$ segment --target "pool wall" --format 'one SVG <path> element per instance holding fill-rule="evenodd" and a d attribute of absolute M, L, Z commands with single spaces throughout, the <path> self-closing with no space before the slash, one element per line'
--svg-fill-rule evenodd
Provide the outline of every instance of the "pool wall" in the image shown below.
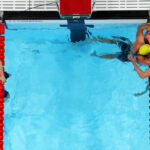
<path fill-rule="evenodd" d="M 23 11 L 5 11 L 4 14 L 4 18 L 7 20 L 29 20 L 27 19 L 38 20 L 36 19 L 41 20 L 45 19 L 47 20 L 56 19 L 60 19 L 59 12 L 55 11 Z M 137 11 L 97 11 L 93 12 L 90 20 L 97 19 L 147 19 L 148 17 L 148 11 L 144 10 L 143 11 L 139 10 Z"/>

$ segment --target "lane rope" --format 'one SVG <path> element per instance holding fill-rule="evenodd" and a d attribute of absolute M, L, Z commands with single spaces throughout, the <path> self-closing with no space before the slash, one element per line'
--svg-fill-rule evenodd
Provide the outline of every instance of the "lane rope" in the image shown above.
<path fill-rule="evenodd" d="M 2 81 L 0 81 L 0 150 L 3 150 L 3 140 L 4 128 L 3 130 L 4 126 L 4 115 L 3 117 L 4 113 L 4 84 L 3 86 Z M 4 35 L 5 31 L 5 25 L 2 23 L 0 23 L 0 61 L 2 62 L 3 68 L 3 73 L 4 71 L 4 55 L 5 49 L 4 51 L 5 42 L 4 44 L 5 39 Z"/>

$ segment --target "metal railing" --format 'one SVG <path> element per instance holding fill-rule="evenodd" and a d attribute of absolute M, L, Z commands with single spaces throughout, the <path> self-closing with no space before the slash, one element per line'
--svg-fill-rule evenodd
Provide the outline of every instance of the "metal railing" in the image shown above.
<path fill-rule="evenodd" d="M 0 11 L 59 11 L 58 7 L 59 3 L 59 1 L 53 0 L 0 0 Z"/>
<path fill-rule="evenodd" d="M 112 10 L 110 11 L 115 10 L 149 10 L 150 8 L 150 0 L 96 0 L 96 5 L 95 3 L 94 11 L 98 11 L 100 10 L 105 11 L 105 10 L 107 11 Z"/>
<path fill-rule="evenodd" d="M 59 0 L 0 0 L 0 11 L 60 11 L 58 10 L 59 6 Z M 92 5 L 93 11 L 104 11 L 121 10 L 150 10 L 150 0 L 92 0 Z"/>

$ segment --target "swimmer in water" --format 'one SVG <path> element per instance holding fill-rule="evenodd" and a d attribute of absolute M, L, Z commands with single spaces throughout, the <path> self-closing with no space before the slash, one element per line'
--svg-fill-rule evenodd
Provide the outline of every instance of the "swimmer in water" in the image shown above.
<path fill-rule="evenodd" d="M 121 50 L 121 52 L 117 52 L 113 54 L 107 54 L 98 56 L 96 53 L 96 51 L 95 51 L 90 55 L 93 56 L 106 59 L 112 59 L 116 58 L 122 61 L 123 62 L 127 62 L 129 61 L 128 56 L 131 52 L 132 48 L 132 43 L 128 38 L 117 36 L 112 36 L 112 39 L 104 38 L 100 36 L 99 35 L 96 39 L 95 37 L 89 41 L 97 41 L 103 43 L 114 44 L 118 46 Z"/>
<path fill-rule="evenodd" d="M 150 25 L 146 24 L 147 25 L 142 25 L 138 27 L 138 29 L 135 43 L 133 45 L 133 51 L 132 49 L 133 55 L 129 55 L 128 57 L 129 59 L 132 63 L 136 71 L 140 77 L 141 78 L 145 78 L 150 77 L 150 68 L 145 71 L 145 72 L 140 69 L 136 63 L 137 62 L 142 63 L 140 64 L 145 64 L 149 66 L 150 66 L 150 33 L 148 30 L 145 34 L 143 39 L 143 32 L 144 30 L 149 28 L 150 26 Z"/>
<path fill-rule="evenodd" d="M 136 36 L 136 40 L 133 45 L 132 53 L 136 55 L 132 56 L 134 55 L 129 55 L 129 59 L 133 62 L 133 58 L 132 60 L 133 56 L 135 60 L 141 64 L 145 64 L 150 66 L 150 56 L 147 52 L 147 55 L 138 55 L 139 51 L 139 49 L 145 44 L 146 44 L 150 45 L 150 31 L 147 31 L 144 36 L 143 31 L 148 29 L 149 27 L 150 29 L 150 25 L 148 24 L 145 25 L 142 25 L 138 27 L 137 35 Z M 142 78 L 144 77 L 142 74 Z M 140 76 L 141 78 L 141 73 Z M 144 76 L 147 77 L 149 76 Z"/>
<path fill-rule="evenodd" d="M 8 72 L 3 72 L 3 66 L 1 60 L 0 63 L 0 80 L 2 83 L 3 85 L 5 83 L 7 78 L 9 78 L 10 74 L 6 73 Z M 9 92 L 5 90 L 4 91 L 4 96 L 5 100 L 10 97 Z"/>
<path fill-rule="evenodd" d="M 141 64 L 143 64 L 150 65 L 150 56 L 149 54 L 144 56 L 144 55 L 139 54 L 139 52 L 138 52 L 140 48 L 143 44 L 150 44 L 150 32 L 146 32 L 143 40 L 143 30 L 149 28 L 150 26 L 150 25 L 141 25 L 143 26 L 139 26 L 138 29 L 135 43 L 134 43 L 132 47 L 132 43 L 129 39 L 122 37 L 114 37 L 113 35 L 113 39 L 102 38 L 98 36 L 98 38 L 95 38 L 95 37 L 91 40 L 94 41 L 105 42 L 110 44 L 114 44 L 118 45 L 121 49 L 121 52 L 120 52 L 113 54 L 108 54 L 100 56 L 99 57 L 96 53 L 96 51 L 92 54 L 91 55 L 91 56 L 95 56 L 101 58 L 110 59 L 117 58 L 122 61 L 125 62 L 131 61 L 135 67 L 135 69 L 141 78 L 149 77 L 150 76 L 150 72 L 149 68 L 148 70 L 144 72 L 136 65 L 136 61 Z M 148 91 L 149 87 L 148 82 L 147 85 L 144 91 L 140 93 L 136 93 L 133 95 L 137 96 L 140 96 L 144 94 Z M 128 55 L 131 54 L 133 55 Z M 116 40 L 117 39 L 119 40 Z"/>

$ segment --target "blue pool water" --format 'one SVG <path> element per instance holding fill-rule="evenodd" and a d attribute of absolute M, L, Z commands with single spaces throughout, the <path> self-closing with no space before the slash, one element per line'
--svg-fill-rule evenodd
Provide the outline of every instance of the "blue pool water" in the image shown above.
<path fill-rule="evenodd" d="M 131 63 L 124 63 L 116 59 L 107 60 L 89 56 L 96 50 L 97 54 L 100 55 L 118 52 L 121 50 L 116 46 L 104 43 L 86 41 L 77 43 L 71 43 L 69 37 L 70 33 L 68 29 L 59 27 L 59 23 L 35 23 L 15 24 L 8 23 L 9 29 L 18 29 L 16 30 L 6 30 L 6 35 L 5 70 L 13 75 L 7 80 L 6 87 L 10 94 L 10 98 L 5 103 L 5 110 L 4 121 L 5 125 L 4 132 L 4 149 L 7 150 L 95 150 L 149 150 L 149 127 L 148 92 L 138 97 L 134 96 L 134 93 L 139 93 L 145 90 L 147 83 L 147 79 L 140 79 L 134 70 Z M 101 36 L 109 38 L 113 35 L 127 37 L 134 43 L 137 27 L 140 24 L 135 23 L 123 24 L 108 24 L 94 23 L 95 27 L 89 30 L 95 36 Z M 147 66 L 141 66 L 144 71 Z"/>

